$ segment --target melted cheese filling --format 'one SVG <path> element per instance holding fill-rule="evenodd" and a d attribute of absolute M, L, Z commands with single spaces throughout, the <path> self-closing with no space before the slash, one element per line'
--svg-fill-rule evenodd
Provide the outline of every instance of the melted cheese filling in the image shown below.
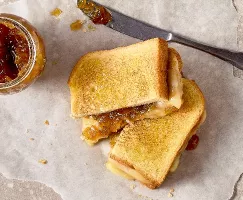
<path fill-rule="evenodd" d="M 149 181 L 146 179 L 138 172 L 136 170 L 129 167 L 121 164 L 114 160 L 110 158 L 109 158 L 107 163 L 106 165 L 107 169 L 111 171 L 113 173 L 126 178 L 129 179 L 135 179 L 145 184 L 149 184 Z M 177 155 L 172 164 L 169 171 L 172 173 L 175 172 L 179 165 L 180 158 L 181 154 L 185 149 L 187 145 L 187 142 L 181 149 L 179 154 Z M 206 118 L 206 111 L 204 111 L 198 123 L 192 130 L 190 133 L 191 136 L 195 134 L 196 134 L 197 129 L 202 125 Z"/>
<path fill-rule="evenodd" d="M 168 79 L 169 93 L 169 104 L 179 109 L 181 106 L 183 102 L 182 98 L 183 92 L 183 83 L 181 77 L 181 71 L 180 73 L 179 69 L 169 69 L 168 72 Z"/>
<path fill-rule="evenodd" d="M 113 173 L 118 175 L 129 179 L 129 180 L 133 179 L 133 180 L 135 179 L 145 184 L 150 184 L 150 182 L 146 179 L 138 172 L 136 170 L 121 164 L 114 160 L 110 158 L 109 159 L 106 165 L 107 169 L 108 169 Z M 126 176 L 123 175 L 126 174 Z M 107 166 L 108 164 L 108 168 Z"/>
<path fill-rule="evenodd" d="M 173 162 L 173 163 L 169 171 L 172 173 L 175 172 L 178 167 L 180 162 L 180 158 L 181 154 L 179 154 L 175 159 Z"/>

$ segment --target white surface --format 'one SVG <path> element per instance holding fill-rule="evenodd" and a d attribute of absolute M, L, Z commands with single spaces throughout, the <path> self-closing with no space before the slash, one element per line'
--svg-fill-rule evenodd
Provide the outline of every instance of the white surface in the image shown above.
<path fill-rule="evenodd" d="M 157 199 L 165 199 L 170 188 L 175 188 L 174 199 L 228 199 L 231 195 L 233 186 L 242 171 L 243 160 L 240 153 L 243 143 L 242 126 L 239 122 L 243 120 L 242 112 L 243 108 L 242 80 L 232 77 L 232 67 L 228 64 L 204 53 L 188 48 L 176 45 L 184 61 L 184 72 L 186 76 L 196 80 L 206 96 L 208 116 L 206 123 L 199 132 L 201 141 L 197 150 L 183 154 L 180 166 L 177 172 L 169 177 L 160 189 L 152 191 L 138 184 L 134 190 L 129 189 L 132 183 L 114 175 L 106 170 L 104 164 L 106 159 L 102 152 L 102 144 L 90 148 L 79 139 L 80 128 L 78 123 L 73 121 L 69 116 L 70 111 L 68 87 L 66 83 L 71 69 L 80 56 L 89 51 L 100 49 L 107 49 L 136 42 L 137 40 L 127 37 L 103 27 L 97 27 L 96 31 L 87 33 L 70 31 L 69 24 L 77 19 L 84 19 L 83 15 L 75 6 L 74 1 L 40 1 L 22 0 L 4 7 L 0 7 L 0 12 L 10 12 L 21 15 L 31 21 L 43 35 L 47 49 L 47 57 L 48 61 L 44 75 L 31 87 L 19 94 L 11 96 L 0 97 L 0 110 L 1 122 L 0 137 L 2 141 L 0 147 L 0 172 L 10 178 L 37 180 L 53 187 L 65 200 L 88 199 L 136 199 L 140 194 Z M 225 1 L 226 7 L 223 2 L 211 1 L 212 6 L 204 5 L 200 0 L 196 6 L 202 10 L 207 10 L 210 6 L 210 14 L 215 15 L 220 12 L 225 13 L 216 17 L 220 22 L 209 21 L 200 25 L 208 31 L 213 25 L 215 29 L 213 34 L 207 31 L 200 40 L 228 47 L 228 40 L 232 48 L 236 48 L 236 32 L 237 16 L 230 1 Z M 164 18 L 168 20 L 173 15 L 173 8 L 169 7 L 170 13 L 163 12 L 160 16 L 158 11 L 164 7 L 153 7 L 157 17 L 153 22 L 158 26 L 167 25 L 158 20 Z M 50 16 L 49 12 L 56 7 L 60 7 L 64 11 L 59 20 Z M 49 160 L 47 165 L 39 164 L 38 160 L 43 158 Z M 173 30 L 180 30 L 182 24 L 173 24 Z M 177 6 L 177 12 L 183 13 L 185 7 Z M 147 21 L 151 20 L 148 16 L 142 13 L 141 17 Z M 193 18 L 193 13 L 188 12 L 186 18 Z M 49 120 L 50 126 L 44 125 L 44 120 Z M 204 15 L 199 18 L 207 20 L 208 15 Z M 198 34 L 198 25 L 193 30 Z M 58 61 L 57 65 L 52 65 L 52 61 Z M 131 9 L 133 1 L 128 1 Z M 31 142 L 29 138 L 36 138 Z M 221 31 L 223 26 L 226 31 Z M 147 5 L 147 11 L 151 8 Z M 203 23 L 199 19 L 198 24 Z M 140 9 L 139 13 L 145 11 Z"/>

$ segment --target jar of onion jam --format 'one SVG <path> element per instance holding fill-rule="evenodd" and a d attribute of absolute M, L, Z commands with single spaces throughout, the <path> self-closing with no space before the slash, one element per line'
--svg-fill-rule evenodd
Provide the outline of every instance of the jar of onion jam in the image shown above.
<path fill-rule="evenodd" d="M 37 79 L 41 74 L 44 69 L 45 63 L 45 50 L 42 38 L 37 32 L 35 28 L 26 20 L 18 16 L 10 14 L 6 14 L 2 13 L 4 14 L 0 14 L 0 94 L 10 94 L 22 91 Z"/>

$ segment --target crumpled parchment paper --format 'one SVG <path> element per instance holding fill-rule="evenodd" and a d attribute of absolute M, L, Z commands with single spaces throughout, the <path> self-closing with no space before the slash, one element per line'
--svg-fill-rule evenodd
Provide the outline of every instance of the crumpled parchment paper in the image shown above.
<path fill-rule="evenodd" d="M 121 34 L 102 26 L 95 26 L 96 31 L 82 30 L 73 33 L 68 26 L 77 19 L 88 20 L 76 6 L 76 1 L 51 0 L 21 0 L 10 3 L 0 0 L 0 12 L 17 14 L 29 20 L 39 31 L 44 38 L 47 56 L 47 62 L 46 69 L 42 77 L 30 87 L 21 93 L 9 96 L 0 96 L 0 171 L 9 178 L 40 181 L 54 188 L 65 200 L 92 199 L 166 199 L 170 188 L 175 188 L 173 199 L 226 199 L 231 196 L 234 184 L 243 170 L 243 158 L 242 154 L 243 140 L 243 114 L 243 84 L 242 80 L 233 76 L 231 65 L 202 52 L 180 45 L 172 44 L 180 53 L 184 62 L 183 72 L 187 77 L 195 80 L 203 91 L 207 102 L 207 120 L 198 133 L 200 137 L 199 147 L 194 151 L 183 153 L 178 171 L 169 175 L 163 185 L 158 190 L 151 190 L 135 182 L 129 181 L 114 175 L 107 170 L 104 165 L 106 161 L 107 141 L 93 147 L 87 146 L 79 137 L 81 130 L 80 123 L 70 118 L 70 99 L 67 81 L 73 66 L 82 55 L 91 51 L 103 49 L 109 49 L 137 42 L 138 40 Z M 237 49 L 237 14 L 231 1 L 227 0 L 200 1 L 160 1 L 156 0 L 148 1 L 107 1 L 103 0 L 99 3 L 104 3 L 124 13 L 162 28 L 174 31 L 209 44 L 232 49 Z M 51 16 L 50 11 L 57 7 L 64 11 L 58 18 Z M 39 163 L 39 159 L 45 159 L 49 162 L 45 165 Z M 130 189 L 132 184 L 136 184 L 136 188 Z M 45 120 L 49 121 L 50 125 L 45 125 Z"/>

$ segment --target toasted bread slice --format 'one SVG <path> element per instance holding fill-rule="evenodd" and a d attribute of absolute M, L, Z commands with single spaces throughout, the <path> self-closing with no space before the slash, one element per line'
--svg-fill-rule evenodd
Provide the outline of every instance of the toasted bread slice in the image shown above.
<path fill-rule="evenodd" d="M 104 113 L 116 110 L 121 108 L 132 107 L 155 102 L 168 100 L 167 72 L 168 54 L 168 46 L 167 42 L 159 38 L 155 38 L 125 47 L 121 47 L 111 50 L 100 51 L 89 53 L 80 58 L 80 59 L 74 68 L 69 78 L 68 84 L 70 88 L 71 96 L 71 113 L 73 117 L 78 118 L 89 115 L 92 115 Z"/>
<path fill-rule="evenodd" d="M 169 96 L 170 97 L 168 102 L 157 102 L 149 105 L 147 110 L 145 110 L 141 113 L 135 113 L 131 111 L 132 114 L 126 113 L 126 116 L 122 116 L 121 114 L 117 115 L 116 112 L 118 111 L 111 112 L 108 114 L 99 115 L 99 119 L 93 117 L 95 116 L 83 117 L 82 120 L 82 133 L 81 138 L 84 139 L 87 143 L 91 145 L 97 142 L 103 138 L 107 138 L 111 134 L 116 132 L 121 129 L 126 125 L 135 121 L 140 120 L 147 118 L 157 118 L 162 117 L 168 114 L 177 110 L 176 108 L 180 108 L 182 103 L 183 85 L 181 76 L 182 62 L 180 56 L 176 50 L 169 48 L 168 76 L 167 80 L 168 84 Z M 99 120 L 106 115 L 106 119 L 111 116 L 112 123 L 103 123 L 104 120 Z M 131 115 L 135 116 L 132 118 L 129 116 Z"/>
<path fill-rule="evenodd" d="M 133 126 L 126 126 L 122 131 L 109 155 L 110 161 L 119 169 L 131 175 L 150 188 L 155 188 L 161 185 L 172 166 L 174 161 L 185 147 L 192 135 L 198 127 L 203 115 L 205 108 L 205 101 L 202 93 L 194 81 L 183 79 L 184 92 L 183 96 L 184 102 L 182 106 L 179 110 L 168 115 L 162 118 L 154 119 L 146 119 L 135 122 Z"/>

